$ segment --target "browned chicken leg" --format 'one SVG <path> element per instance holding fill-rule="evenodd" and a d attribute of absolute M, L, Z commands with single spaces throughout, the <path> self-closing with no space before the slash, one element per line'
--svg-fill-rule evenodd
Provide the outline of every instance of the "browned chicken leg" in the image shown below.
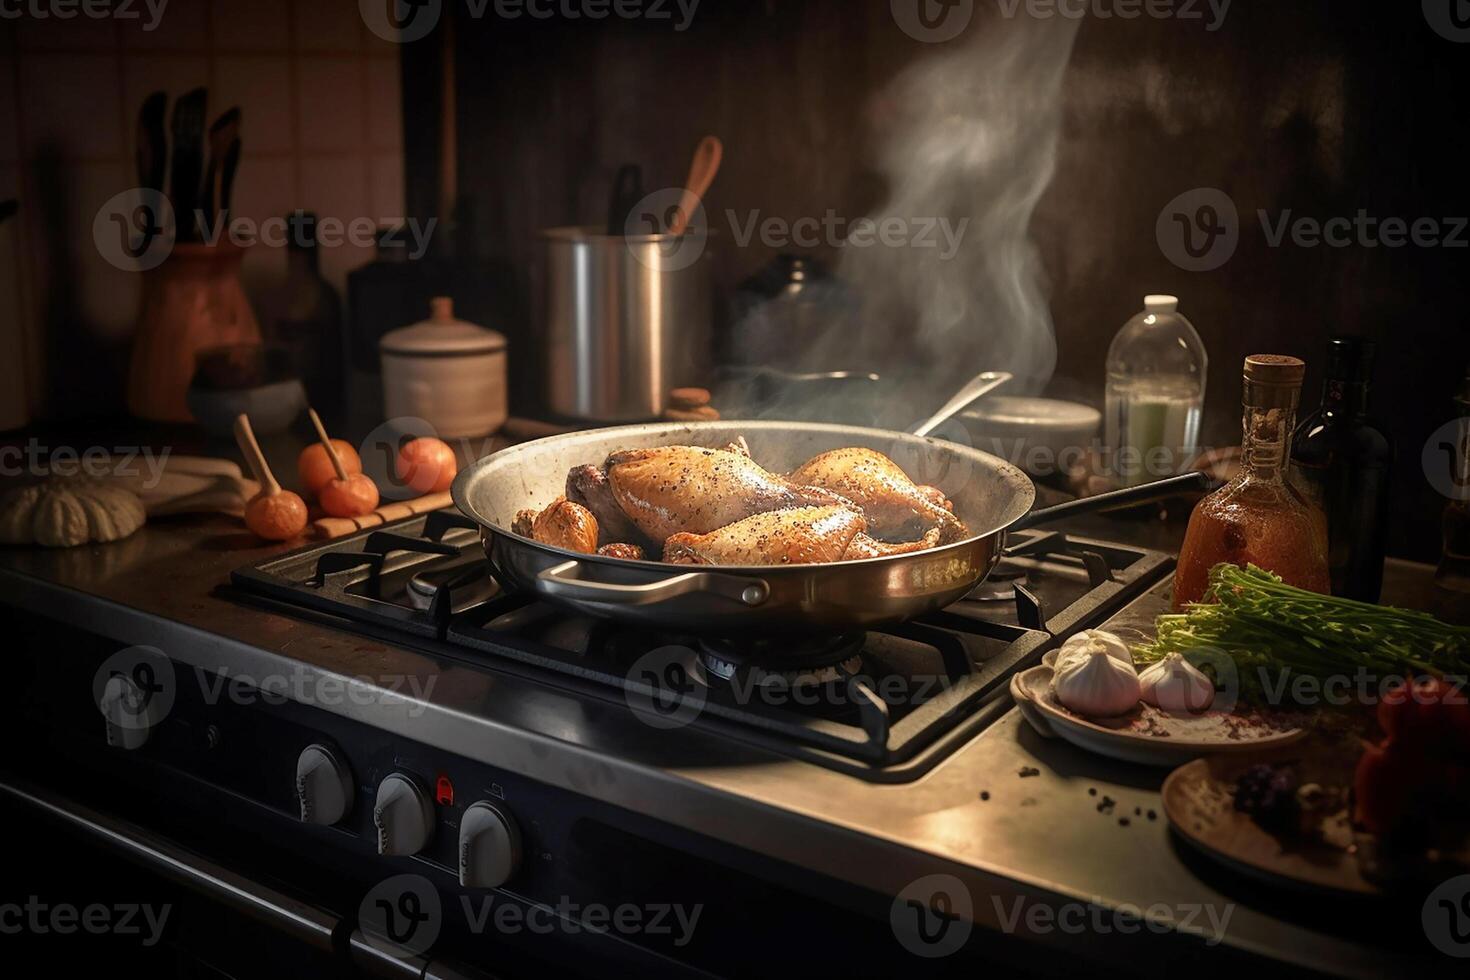
<path fill-rule="evenodd" d="M 873 536 L 891 540 L 905 540 L 932 528 L 940 529 L 942 544 L 964 537 L 965 529 L 953 513 L 938 504 L 890 459 L 882 454 L 866 448 L 844 448 L 824 453 L 808 461 L 791 474 L 791 481 L 823 488 L 839 494 L 861 507 Z"/>
<path fill-rule="evenodd" d="M 601 544 L 608 545 L 618 543 L 636 545 L 644 542 L 644 537 L 637 527 L 621 509 L 613 496 L 606 472 L 595 466 L 586 465 L 573 468 L 568 474 L 565 490 L 567 499 L 584 507 L 596 518 L 600 531 Z"/>
<path fill-rule="evenodd" d="M 841 559 L 856 536 L 864 530 L 865 522 L 861 516 L 843 506 L 793 508 L 755 515 L 704 535 L 684 533 L 673 535 L 665 543 L 664 560 L 671 563 L 749 566 L 760 566 L 833 562 Z"/>
<path fill-rule="evenodd" d="M 850 561 L 912 553 L 937 547 L 940 543 L 941 533 L 937 527 L 929 531 L 921 538 L 915 541 L 896 543 L 889 543 L 876 540 L 865 533 L 855 535 L 841 560 Z"/>
<path fill-rule="evenodd" d="M 512 528 L 515 533 L 545 544 L 584 554 L 594 554 L 598 548 L 598 523 L 592 513 L 577 503 L 560 498 L 538 514 L 531 510 L 522 511 L 517 516 Z"/>
<path fill-rule="evenodd" d="M 730 451 L 683 446 L 671 446 L 615 452 L 607 458 L 606 469 L 613 499 L 624 514 L 653 542 L 661 542 L 678 533 L 706 534 L 757 514 L 794 507 L 815 506 L 852 507 L 851 503 L 832 492 L 818 488 L 799 486 L 764 469 L 747 456 Z"/>

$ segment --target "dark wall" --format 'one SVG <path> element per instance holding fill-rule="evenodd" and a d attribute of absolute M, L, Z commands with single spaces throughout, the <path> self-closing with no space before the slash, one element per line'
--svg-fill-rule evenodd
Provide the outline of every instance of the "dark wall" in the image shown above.
<path fill-rule="evenodd" d="M 1238 440 L 1239 364 L 1252 351 L 1292 352 L 1315 364 L 1332 332 L 1361 333 L 1383 344 L 1375 407 L 1399 445 L 1395 551 L 1434 556 L 1441 499 L 1428 486 L 1418 460 L 1428 434 L 1450 415 L 1449 399 L 1470 358 L 1463 288 L 1470 248 L 1270 246 L 1256 214 L 1304 216 L 1447 219 L 1470 214 L 1464 97 L 1470 46 L 1452 43 L 1431 30 L 1417 2 L 1346 6 L 1330 1 L 1235 0 L 1218 31 L 1206 31 L 1206 20 L 1087 18 L 1080 29 L 1065 80 L 1057 172 L 1031 225 L 1044 264 L 1059 350 L 1053 390 L 1100 403 L 1106 345 L 1148 292 L 1177 292 L 1211 353 L 1204 439 L 1215 446 Z M 872 157 L 895 110 L 879 96 L 903 67 L 951 46 L 920 43 L 897 28 L 887 0 L 703 0 L 691 29 L 677 34 L 665 23 L 458 19 L 459 171 L 462 191 L 476 203 L 476 246 L 484 257 L 509 264 L 521 293 L 529 292 L 538 228 L 601 220 L 611 179 L 620 163 L 639 162 L 650 188 L 678 185 L 698 137 L 711 131 L 726 140 L 726 162 L 708 205 L 794 218 L 834 210 L 856 216 L 883 199 L 886 187 Z M 1239 208 L 1239 244 L 1230 260 L 1212 271 L 1184 272 L 1169 260 L 1155 235 L 1156 221 L 1168 201 L 1197 186 L 1223 190 Z M 435 199 L 437 53 L 432 38 L 405 48 L 405 92 L 410 210 L 428 215 Z M 772 258 L 771 248 L 727 244 L 718 253 L 718 278 L 727 288 Z M 507 325 L 520 342 L 518 409 L 535 409 L 534 324 Z M 1000 5 L 978 0 L 969 32 L 1001 30 Z M 1319 379 L 1311 372 L 1305 400 L 1315 403 Z"/>

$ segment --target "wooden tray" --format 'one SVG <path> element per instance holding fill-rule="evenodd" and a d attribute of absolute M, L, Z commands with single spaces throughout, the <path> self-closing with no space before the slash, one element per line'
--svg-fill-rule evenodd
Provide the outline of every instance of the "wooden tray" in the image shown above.
<path fill-rule="evenodd" d="M 1210 857 L 1249 876 L 1311 892 L 1363 896 L 1380 894 L 1379 889 L 1362 876 L 1347 808 L 1324 821 L 1323 839 L 1293 839 L 1286 843 L 1234 808 L 1232 795 L 1239 776 L 1251 766 L 1271 759 L 1284 760 L 1290 753 L 1276 753 L 1271 756 L 1232 757 L 1216 756 L 1187 763 L 1170 774 L 1162 787 L 1163 808 L 1174 830 L 1185 840 Z"/>

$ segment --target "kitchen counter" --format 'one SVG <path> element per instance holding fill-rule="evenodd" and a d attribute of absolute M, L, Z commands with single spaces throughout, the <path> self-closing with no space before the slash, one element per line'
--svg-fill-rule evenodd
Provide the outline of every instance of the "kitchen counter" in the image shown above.
<path fill-rule="evenodd" d="M 282 674 L 306 685 L 347 682 L 370 696 L 331 699 L 328 710 L 662 820 L 882 894 L 895 895 L 922 876 L 944 873 L 961 878 L 974 901 L 967 915 L 982 929 L 1001 930 L 1148 970 L 1175 965 L 1211 969 L 1234 959 L 1200 953 L 1206 946 L 1356 976 L 1406 975 L 1426 967 L 1419 954 L 1375 945 L 1387 931 L 1373 910 L 1294 900 L 1200 859 L 1168 832 L 1158 794 L 1164 772 L 1111 762 L 1037 736 L 1013 710 L 914 783 L 881 786 L 687 729 L 674 738 L 641 723 L 623 705 L 578 698 L 579 725 L 550 730 L 539 705 L 569 696 L 551 687 L 246 605 L 218 592 L 232 569 L 285 548 L 262 548 L 229 519 L 164 519 L 113 545 L 61 550 L 0 549 L 0 595 L 6 601 L 129 644 L 154 645 L 181 662 L 248 678 Z M 1387 597 L 1406 604 L 1433 605 L 1465 621 L 1470 603 L 1433 594 L 1428 566 L 1391 562 Z M 1085 530 L 1132 538 L 1133 522 L 1094 518 Z M 1114 813 L 1100 814 L 1095 805 L 1103 795 L 1117 801 Z M 1427 948 L 1417 935 L 1403 941 L 1415 950 Z M 1135 911 L 1140 919 L 1112 917 L 1118 909 Z"/>

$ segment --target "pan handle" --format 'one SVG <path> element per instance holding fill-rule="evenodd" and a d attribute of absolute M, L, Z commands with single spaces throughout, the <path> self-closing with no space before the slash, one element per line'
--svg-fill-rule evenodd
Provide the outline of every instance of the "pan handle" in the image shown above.
<path fill-rule="evenodd" d="M 576 601 L 638 606 L 655 605 L 693 592 L 720 595 L 752 607 L 761 605 L 769 598 L 770 588 L 764 580 L 744 578 L 706 572 L 687 572 L 653 582 L 636 585 L 612 584 L 581 578 L 582 562 L 571 560 L 543 570 L 538 576 L 539 588 L 546 594 Z"/>
<path fill-rule="evenodd" d="M 1083 498 L 1030 512 L 1012 525 L 1012 529 L 1024 529 L 1066 518 L 1122 506 L 1136 504 L 1164 498 L 1178 493 L 1212 489 L 1213 482 L 1209 474 L 1202 470 L 1141 485 Z"/>

